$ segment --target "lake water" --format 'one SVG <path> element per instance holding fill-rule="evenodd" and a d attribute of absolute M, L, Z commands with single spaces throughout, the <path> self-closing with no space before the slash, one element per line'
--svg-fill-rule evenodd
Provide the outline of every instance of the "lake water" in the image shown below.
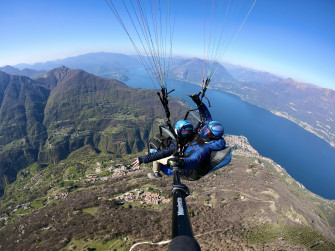
<path fill-rule="evenodd" d="M 331 147 L 328 143 L 290 121 L 280 117 L 276 116 L 268 111 L 243 101 L 237 96 L 217 90 L 208 90 L 206 94 L 210 101 L 211 105 L 210 109 L 213 119 L 222 122 L 225 128 L 225 133 L 229 134 L 240 135 L 247 137 L 251 145 L 263 156 L 270 158 L 282 166 L 293 178 L 301 183 L 309 190 L 327 199 L 335 199 L 335 148 Z M 168 91 L 175 87 L 176 91 L 170 94 L 180 96 L 189 102 L 191 100 L 185 95 L 199 92 L 201 87 L 181 81 L 176 81 L 168 87 Z M 145 72 L 136 70 L 131 73 L 130 80 L 126 82 L 129 86 L 137 88 L 155 88 Z"/>

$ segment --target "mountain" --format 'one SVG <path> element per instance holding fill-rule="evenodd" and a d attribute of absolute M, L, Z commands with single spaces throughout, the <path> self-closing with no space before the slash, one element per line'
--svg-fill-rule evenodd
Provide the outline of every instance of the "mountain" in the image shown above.
<path fill-rule="evenodd" d="M 334 90 L 322 88 L 308 84 L 300 83 L 290 79 L 284 79 L 269 73 L 248 68 L 229 64 L 219 65 L 213 77 L 209 88 L 215 88 L 232 93 L 240 97 L 245 101 L 268 110 L 279 116 L 285 117 L 325 140 L 334 147 L 335 145 L 335 124 L 334 116 L 335 112 L 334 95 Z M 133 69 L 137 69 L 142 67 L 136 56 L 129 56 L 121 54 L 109 53 L 92 53 L 70 58 L 31 65 L 17 65 L 16 68 L 29 68 L 38 70 L 43 69 L 49 69 L 63 65 L 73 68 L 79 68 L 84 69 L 89 72 L 104 77 L 111 77 L 126 81 L 128 79 L 132 77 Z M 187 59 L 183 58 L 174 58 L 172 72 L 171 76 L 176 79 L 201 85 L 203 77 L 203 67 L 210 64 L 200 59 L 194 58 Z"/>
<path fill-rule="evenodd" d="M 56 164 L 42 165 L 34 164 L 19 172 L 17 180 L 8 186 L 0 204 L 0 250 L 130 250 L 167 250 L 167 244 L 151 245 L 147 243 L 159 243 L 170 239 L 171 229 L 172 201 L 170 195 L 172 184 L 172 178 L 165 175 L 161 181 L 152 181 L 145 176 L 151 168 L 143 165 L 141 170 L 131 170 L 130 164 L 136 155 L 126 155 L 122 158 L 112 153 L 100 152 L 89 144 L 73 152 L 65 159 Z M 285 170 L 272 161 L 259 155 L 249 144 L 246 138 L 230 135 L 225 138 L 234 149 L 232 163 L 194 182 L 182 181 L 189 187 L 191 194 L 186 198 L 189 214 L 195 237 L 203 250 L 335 250 L 335 203 L 311 193 L 287 174 Z"/>
<path fill-rule="evenodd" d="M 307 84 L 297 82 L 292 79 L 286 79 L 284 80 L 277 80 L 270 82 L 254 82 L 214 83 L 212 87 L 225 91 L 230 92 L 240 97 L 247 102 L 251 103 L 270 111 L 276 115 L 281 116 L 290 120 L 327 141 L 330 145 L 335 146 L 335 120 L 333 119 L 335 114 L 335 91 L 330 89 L 322 88 Z"/>
<path fill-rule="evenodd" d="M 0 71 L 0 158 L 0 195 L 2 194 L 5 184 L 15 181 L 17 171 L 36 161 L 39 147 L 44 143 L 47 138 L 47 131 L 43 124 L 44 110 L 50 91 L 46 88 L 37 84 L 34 80 L 24 76 L 10 75 Z"/>
<path fill-rule="evenodd" d="M 14 75 L 26 76 L 32 78 L 40 77 L 41 76 L 47 72 L 48 71 L 42 70 L 36 70 L 25 68 L 21 70 L 18 69 L 11 66 L 7 65 L 8 66 L 0 67 L 0 71 L 2 71 L 9 74 Z"/>
<path fill-rule="evenodd" d="M 227 70 L 237 81 L 242 82 L 252 82 L 265 83 L 269 83 L 278 82 L 282 80 L 282 78 L 270 73 L 262 71 L 259 71 L 252 69 L 238 66 L 223 64 L 224 66 Z"/>
<path fill-rule="evenodd" d="M 74 69 L 81 69 L 88 72 L 101 77 L 111 78 L 115 78 L 119 80 L 123 81 L 127 80 L 127 72 L 133 68 L 141 66 L 141 63 L 135 55 L 130 56 L 122 54 L 112 53 L 107 53 L 101 52 L 99 53 L 91 53 L 68 58 L 45 62 L 46 63 L 38 63 L 30 65 L 26 64 L 21 64 L 14 66 L 20 69 L 25 68 L 40 70 L 51 70 L 63 66 Z"/>
<path fill-rule="evenodd" d="M 134 89 L 116 80 L 102 78 L 80 70 L 73 70 L 66 67 L 61 67 L 50 71 L 42 77 L 34 80 L 23 76 L 15 76 L 0 72 L 0 99 L 1 103 L 0 116 L 0 196 L 4 190 L 5 185 L 14 181 L 19 170 L 37 161 L 41 163 L 56 163 L 65 158 L 72 152 L 88 144 L 102 151 L 122 154 L 141 151 L 145 148 L 148 138 L 153 132 L 153 125 L 161 122 L 165 115 L 155 91 Z M 179 101 L 172 100 L 170 104 L 171 114 L 185 113 L 186 108 Z M 171 115 L 171 119 L 177 119 Z"/>
<path fill-rule="evenodd" d="M 112 53 L 99 52 L 101 53 L 93 53 L 51 61 L 44 63 L 37 63 L 32 65 L 24 64 L 15 65 L 15 67 L 20 69 L 25 68 L 40 70 L 50 70 L 59 67 L 63 65 L 70 68 L 77 69 L 82 69 L 97 76 L 104 77 L 115 78 L 124 81 L 129 80 L 127 74 L 131 75 L 131 70 L 138 68 L 143 68 L 143 66 L 137 55 L 128 55 Z M 226 70 L 223 66 L 217 63 L 205 62 L 198 58 L 192 58 L 188 59 L 182 58 L 173 58 L 173 66 L 171 72 L 174 77 L 179 80 L 188 81 L 197 83 L 203 79 L 203 67 L 208 68 L 212 66 L 212 68 L 217 67 L 215 75 L 215 79 L 219 81 L 233 81 L 234 79 Z"/>
<path fill-rule="evenodd" d="M 190 59 L 178 59 L 180 60 L 175 59 L 173 67 L 172 72 L 175 78 L 182 81 L 186 81 L 194 83 L 200 83 L 203 79 L 203 71 L 204 67 L 208 70 L 211 66 L 213 64 L 212 68 L 217 67 L 215 74 L 214 81 L 234 81 L 234 79 L 227 71 L 223 66 L 215 62 L 215 63 L 210 62 L 206 62 L 198 58 L 192 58 Z"/>

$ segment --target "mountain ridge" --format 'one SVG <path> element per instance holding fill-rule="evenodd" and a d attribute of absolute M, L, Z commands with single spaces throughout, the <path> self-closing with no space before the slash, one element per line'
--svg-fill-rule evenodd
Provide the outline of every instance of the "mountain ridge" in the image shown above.
<path fill-rule="evenodd" d="M 204 67 L 206 70 L 205 72 L 211 71 L 215 69 L 215 74 L 213 78 L 214 81 L 236 81 L 222 65 L 217 62 L 204 61 L 204 60 L 197 58 L 188 58 L 190 59 L 176 60 L 175 61 L 172 69 L 172 73 L 175 78 L 182 81 L 186 81 L 194 83 L 198 83 L 203 80 L 204 76 Z"/>
<path fill-rule="evenodd" d="M 153 126 L 159 119 L 165 116 L 155 92 L 151 90 L 139 90 L 131 88 L 116 80 L 101 78 L 80 70 L 72 70 L 64 66 L 53 70 L 41 77 L 34 80 L 27 77 L 11 75 L 0 72 L 0 82 L 1 90 L 0 95 L 2 99 L 0 113 L 0 140 L 1 144 L 0 159 L 0 191 L 3 192 L 6 183 L 11 182 L 15 179 L 17 171 L 36 161 L 43 163 L 56 163 L 67 157 L 69 153 L 87 144 L 91 145 L 101 150 L 119 153 L 126 153 L 142 151 L 145 147 Z M 186 108 L 176 101 L 171 100 L 171 110 L 177 113 Z M 121 129 L 126 126 L 126 130 Z"/>
<path fill-rule="evenodd" d="M 8 65 L 7 65 L 3 67 L 0 67 L 0 71 L 2 71 L 12 75 L 17 75 L 26 76 L 31 78 L 35 78 L 40 76 L 46 73 L 46 71 L 44 70 L 34 70 L 27 68 L 25 68 L 21 70 L 18 69 Z"/>
<path fill-rule="evenodd" d="M 225 68 L 221 68 L 216 72 L 209 88 L 216 88 L 231 93 L 240 97 L 245 101 L 270 111 L 276 115 L 290 120 L 310 132 L 328 142 L 331 146 L 335 147 L 335 120 L 333 119 L 335 115 L 335 105 L 332 98 L 335 92 L 334 90 L 315 86 L 315 85 L 300 83 L 291 79 L 284 79 L 273 74 L 243 67 L 226 64 L 224 64 Z M 106 76 L 106 72 L 97 70 L 99 65 L 103 68 L 105 64 L 100 64 L 98 58 L 103 57 L 107 60 L 111 58 L 109 62 L 110 75 L 125 81 L 129 78 L 130 71 L 134 66 L 139 67 L 140 63 L 136 61 L 135 56 L 130 56 L 111 53 L 97 53 L 97 59 L 94 52 L 86 55 L 92 68 L 88 67 L 84 69 L 96 75 Z M 201 84 L 203 79 L 203 72 L 202 67 L 205 62 L 198 59 L 187 59 L 178 57 L 174 59 L 173 63 L 174 67 L 171 71 L 175 78 L 197 84 Z M 126 63 L 118 64 L 118 58 L 120 55 Z M 120 65 L 124 68 L 119 74 L 114 70 L 118 70 Z M 193 67 L 186 67 L 187 62 L 193 62 Z M 285 100 L 288 93 L 290 96 L 290 101 Z M 74 63 L 76 57 L 70 58 Z M 79 60 L 75 66 L 80 66 Z M 38 68 L 43 66 L 43 64 L 38 64 Z M 88 66 L 85 62 L 82 66 Z M 21 67 L 29 67 L 27 64 Z M 63 64 L 66 60 L 61 61 Z M 81 58 L 86 56 L 84 54 Z M 228 73 L 226 76 L 226 69 Z M 298 106 L 292 105 L 292 103 Z"/>
<path fill-rule="evenodd" d="M 45 128 L 42 123 L 43 119 L 43 111 L 49 91 L 26 76 L 10 75 L 0 71 L 0 84 L 1 88 L 0 93 L 0 155 L 0 195 L 6 182 L 12 182 L 15 178 L 17 171 L 30 164 L 36 161 L 37 157 L 36 155 L 40 145 L 47 137 Z M 6 173 L 11 175 L 5 175 Z"/>

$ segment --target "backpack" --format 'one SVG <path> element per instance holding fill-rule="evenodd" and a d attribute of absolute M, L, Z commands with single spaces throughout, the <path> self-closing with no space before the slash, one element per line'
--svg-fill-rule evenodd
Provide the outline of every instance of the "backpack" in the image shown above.
<path fill-rule="evenodd" d="M 166 148 L 169 147 L 172 141 L 172 139 L 170 136 L 166 136 L 158 134 L 157 135 L 150 139 L 148 143 L 148 152 L 150 153 L 158 151 Z"/>
<path fill-rule="evenodd" d="M 232 149 L 228 146 L 221 150 L 217 151 L 212 151 L 209 160 L 204 163 L 196 169 L 191 170 L 187 170 L 181 169 L 181 176 L 182 178 L 190 181 L 194 181 L 199 179 L 204 176 L 210 172 L 212 172 L 226 165 L 230 162 L 230 158 L 227 163 L 224 161 L 226 157 L 230 154 Z"/>

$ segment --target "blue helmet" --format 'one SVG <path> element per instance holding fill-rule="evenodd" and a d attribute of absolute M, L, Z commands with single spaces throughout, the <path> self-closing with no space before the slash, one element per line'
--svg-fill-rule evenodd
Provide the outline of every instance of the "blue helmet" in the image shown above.
<path fill-rule="evenodd" d="M 220 122 L 216 121 L 210 121 L 203 129 L 203 134 L 205 138 L 210 139 L 218 139 L 222 137 L 224 133 L 224 128 L 222 124 Z"/>
<path fill-rule="evenodd" d="M 183 137 L 187 137 L 193 135 L 193 125 L 187 120 L 180 120 L 176 123 L 175 128 L 176 132 L 178 136 Z"/>

